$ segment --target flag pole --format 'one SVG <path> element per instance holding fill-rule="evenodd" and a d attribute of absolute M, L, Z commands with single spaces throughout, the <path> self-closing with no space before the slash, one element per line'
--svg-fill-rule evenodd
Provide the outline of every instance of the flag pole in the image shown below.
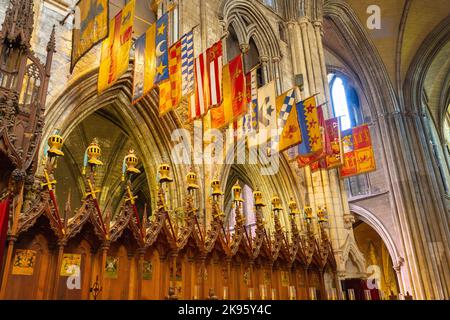
<path fill-rule="evenodd" d="M 75 9 L 71 9 L 64 17 L 63 19 L 59 21 L 59 23 L 62 27 L 64 25 L 66 21 L 69 17 L 71 15 L 75 13 Z"/>

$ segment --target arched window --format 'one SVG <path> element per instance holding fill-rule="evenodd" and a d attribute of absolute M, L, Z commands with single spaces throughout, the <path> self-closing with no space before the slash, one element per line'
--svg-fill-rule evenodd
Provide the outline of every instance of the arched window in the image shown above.
<path fill-rule="evenodd" d="M 262 2 L 265 6 L 269 7 L 274 10 L 276 10 L 276 0 L 262 0 Z"/>
<path fill-rule="evenodd" d="M 344 131 L 363 124 L 364 120 L 358 95 L 356 90 L 344 76 L 343 76 L 332 73 L 328 75 L 329 86 L 330 84 L 331 101 L 334 117 L 340 117 L 341 131 Z M 370 186 L 368 174 L 358 175 L 359 176 L 350 177 L 345 180 L 348 193 L 350 198 L 365 196 L 370 194 Z"/>

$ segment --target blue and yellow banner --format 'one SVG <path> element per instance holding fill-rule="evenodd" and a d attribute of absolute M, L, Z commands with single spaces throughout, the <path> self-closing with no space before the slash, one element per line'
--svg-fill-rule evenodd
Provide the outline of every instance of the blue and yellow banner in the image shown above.
<path fill-rule="evenodd" d="M 315 96 L 311 96 L 313 97 L 308 98 L 301 102 L 297 103 L 297 108 L 298 122 L 301 130 L 302 140 L 298 147 L 298 155 L 305 156 L 312 155 L 323 150 L 323 141 L 320 123 L 319 122 L 319 117 L 317 109 L 317 105 Z"/>
<path fill-rule="evenodd" d="M 154 84 L 158 84 L 163 81 L 168 80 L 169 76 L 168 62 L 169 58 L 168 51 L 168 35 L 169 17 L 167 12 L 156 22 L 156 42 L 155 46 L 156 50 L 155 54 L 156 56 L 156 74 Z"/>
<path fill-rule="evenodd" d="M 77 62 L 94 46 L 109 36 L 109 0 L 79 0 L 75 6 L 74 25 L 72 36 L 72 42 L 71 61 L 70 72 L 72 72 Z"/>
<path fill-rule="evenodd" d="M 276 98 L 276 106 L 278 118 L 279 141 L 277 147 L 277 151 L 281 152 L 291 147 L 299 144 L 302 140 L 301 133 L 299 127 L 297 112 L 295 107 L 295 93 L 294 88 Z"/>
<path fill-rule="evenodd" d="M 136 40 L 135 45 L 135 67 L 133 81 L 133 103 L 135 103 L 146 95 L 153 87 L 161 82 L 169 79 L 168 56 L 168 14 L 166 13 L 155 23 L 151 25 L 147 31 Z"/>
<path fill-rule="evenodd" d="M 131 0 L 110 22 L 110 35 L 102 44 L 100 65 L 98 83 L 98 92 L 100 93 L 110 87 L 127 71 L 129 64 L 129 57 L 132 44 L 133 25 L 135 9 L 135 0 Z"/>

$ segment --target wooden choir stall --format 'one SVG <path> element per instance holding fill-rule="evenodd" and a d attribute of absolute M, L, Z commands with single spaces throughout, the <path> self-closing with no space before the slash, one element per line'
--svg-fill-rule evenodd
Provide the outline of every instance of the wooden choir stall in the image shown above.
<path fill-rule="evenodd" d="M 59 212 L 55 191 L 54 170 L 57 158 L 62 156 L 63 137 L 56 133 L 49 138 L 47 156 L 44 173 L 36 178 L 33 188 L 20 192 L 10 207 L 12 219 L 9 224 L 7 244 L 2 265 L 0 299 L 258 299 L 326 299 L 324 272 L 330 272 L 337 286 L 334 257 L 328 236 L 326 211 L 322 208 L 317 211 L 318 221 L 314 229 L 312 208 L 307 206 L 301 211 L 293 200 L 288 204 L 291 233 L 285 233 L 279 219 L 283 207 L 279 196 L 272 197 L 271 203 L 274 231 L 267 230 L 263 215 L 264 200 L 261 191 L 254 191 L 256 227 L 252 234 L 246 227 L 240 186 L 236 183 L 232 189 L 232 199 L 235 212 L 233 232 L 226 227 L 221 198 L 223 194 L 218 178 L 212 181 L 212 199 L 211 222 L 206 227 L 199 224 L 196 200 L 199 189 L 195 172 L 188 172 L 182 223 L 175 225 L 168 206 L 167 187 L 171 183 L 170 166 L 165 163 L 159 166 L 156 208 L 149 215 L 146 208 L 140 216 L 136 205 L 130 177 L 139 170 L 135 167 L 139 159 L 132 150 L 125 158 L 126 178 L 122 185 L 126 190 L 119 213 L 112 218 L 110 211 L 102 212 L 97 197 L 99 192 L 96 188 L 95 171 L 102 162 L 98 159 L 101 149 L 96 140 L 87 149 L 88 169 L 84 176 L 86 192 L 79 209 L 73 212 L 69 194 L 64 213 Z M 300 231 L 298 220 L 305 224 L 304 231 Z"/>

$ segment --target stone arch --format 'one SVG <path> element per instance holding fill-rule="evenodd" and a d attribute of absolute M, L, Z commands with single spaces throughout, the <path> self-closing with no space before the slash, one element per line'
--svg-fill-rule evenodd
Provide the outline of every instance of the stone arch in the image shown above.
<path fill-rule="evenodd" d="M 425 79 L 428 71 L 437 55 L 450 41 L 450 15 L 446 18 L 437 25 L 437 26 L 427 37 L 423 42 L 417 52 L 408 70 L 403 89 L 404 88 L 405 108 L 410 108 L 412 112 L 422 113 L 422 111 L 420 110 Z"/>
<path fill-rule="evenodd" d="M 301 188 L 295 178 L 291 168 L 284 156 L 280 155 L 280 164 L 279 172 L 274 175 L 265 176 L 260 173 L 261 166 L 256 164 L 250 164 L 246 163 L 245 165 L 227 164 L 222 167 L 220 176 L 225 193 L 225 202 L 231 198 L 231 188 L 237 179 L 238 179 L 249 185 L 254 190 L 259 189 L 263 194 L 267 207 L 263 210 L 265 215 L 270 215 L 270 203 L 272 196 L 276 194 L 281 198 L 284 209 L 280 221 L 290 231 L 288 204 L 292 196 L 301 208 L 306 203 L 305 194 L 301 192 Z M 271 219 L 267 219 L 269 226 L 273 223 Z"/>
<path fill-rule="evenodd" d="M 219 18 L 225 30 L 227 30 L 229 25 L 232 24 L 236 31 L 240 44 L 249 44 L 248 42 L 251 36 L 255 36 L 259 39 L 264 39 L 265 40 L 257 43 L 262 46 L 259 49 L 262 55 L 266 55 L 270 57 L 281 57 L 281 52 L 277 38 L 268 20 L 264 16 L 262 12 L 251 2 L 243 0 L 223 0 L 219 8 Z M 247 19 L 243 19 L 244 15 Z"/>
<path fill-rule="evenodd" d="M 134 106 L 131 106 L 133 65 L 131 63 L 128 71 L 117 82 L 114 86 L 99 95 L 97 91 L 98 67 L 88 70 L 72 81 L 47 110 L 44 137 L 48 137 L 55 128 L 61 129 L 63 137 L 65 140 L 78 124 L 96 111 L 108 106 L 113 108 L 118 113 L 126 128 L 130 138 L 136 146 L 136 150 L 143 165 L 147 178 L 150 190 L 157 190 L 157 184 L 156 180 L 158 165 L 165 162 L 171 165 L 173 172 L 174 183 L 171 184 L 170 192 L 175 206 L 181 206 L 183 193 L 176 192 L 175 185 L 184 186 L 185 169 L 181 166 L 175 166 L 171 158 L 171 135 L 174 130 L 182 127 L 180 120 L 175 112 L 168 113 L 162 120 L 159 116 L 158 105 L 158 94 L 154 89 Z M 44 146 L 41 145 L 41 155 Z M 151 206 L 155 208 L 155 202 Z"/>
<path fill-rule="evenodd" d="M 366 209 L 361 207 L 354 204 L 349 204 L 350 211 L 357 215 L 361 220 L 369 225 L 380 236 L 387 248 L 391 257 L 395 269 L 398 282 L 403 289 L 404 283 L 402 274 L 401 269 L 405 261 L 405 259 L 401 256 L 393 238 L 388 230 L 384 225 L 373 213 Z"/>
<path fill-rule="evenodd" d="M 225 34 L 228 34 L 228 29 L 231 25 L 235 31 L 242 51 L 245 51 L 249 47 L 250 39 L 253 39 L 258 49 L 262 66 L 267 82 L 271 81 L 281 76 L 280 63 L 282 56 L 278 38 L 270 23 L 261 11 L 256 5 L 249 1 L 243 0 L 222 0 L 218 10 L 219 14 L 219 19 Z M 279 92 L 281 92 L 281 79 L 277 83 Z"/>
<path fill-rule="evenodd" d="M 375 230 L 382 239 L 388 249 L 394 264 L 401 264 L 405 260 L 401 256 L 393 238 L 387 229 L 383 224 L 373 213 L 366 209 L 356 205 L 352 204 L 349 205 L 350 211 L 358 215 L 360 219 L 366 223 Z"/>
<path fill-rule="evenodd" d="M 357 269 L 358 273 L 358 276 L 362 278 L 366 276 L 366 262 L 364 257 L 357 246 L 356 241 L 355 243 L 354 237 L 349 235 L 346 240 L 343 246 L 343 250 L 341 256 L 342 265 L 346 265 L 350 258 L 352 263 L 356 264 Z"/>

